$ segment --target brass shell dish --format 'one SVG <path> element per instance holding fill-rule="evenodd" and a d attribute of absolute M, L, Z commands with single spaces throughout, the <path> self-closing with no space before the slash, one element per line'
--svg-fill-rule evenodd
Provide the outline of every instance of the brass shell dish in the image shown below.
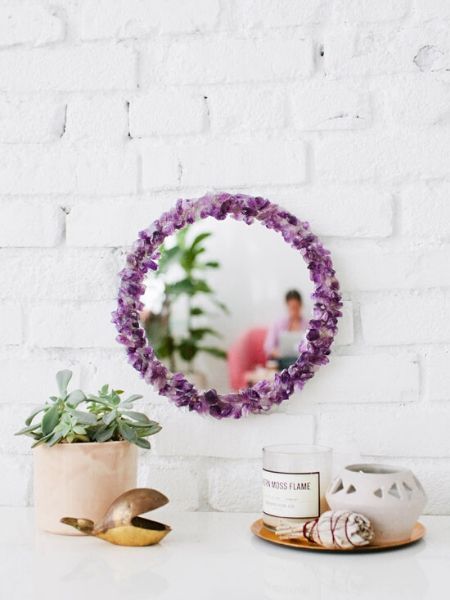
<path fill-rule="evenodd" d="M 156 490 L 145 488 L 137 488 L 128 491 L 118 497 L 110 506 L 98 524 L 86 518 L 63 517 L 60 522 L 71 526 L 87 535 L 98 537 L 116 545 L 129 546 L 147 546 L 159 543 L 171 530 L 170 526 L 139 516 L 143 514 L 166 505 L 169 501 L 167 497 Z"/>

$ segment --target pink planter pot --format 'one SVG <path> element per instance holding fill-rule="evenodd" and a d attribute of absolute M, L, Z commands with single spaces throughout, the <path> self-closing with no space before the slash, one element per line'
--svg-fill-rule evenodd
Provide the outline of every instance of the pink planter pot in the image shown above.
<path fill-rule="evenodd" d="M 137 446 L 124 441 L 115 442 L 59 444 L 53 447 L 39 446 L 33 450 L 34 458 L 34 499 L 37 528 L 54 533 L 72 535 L 77 535 L 76 530 L 59 522 L 62 517 L 83 517 L 96 521 L 100 519 L 114 499 L 124 492 L 136 487 L 137 471 Z"/>

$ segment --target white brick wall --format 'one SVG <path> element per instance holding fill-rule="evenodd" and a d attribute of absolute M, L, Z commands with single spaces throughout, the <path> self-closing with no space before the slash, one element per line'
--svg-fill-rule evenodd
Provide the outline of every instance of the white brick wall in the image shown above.
<path fill-rule="evenodd" d="M 297 35 L 289 38 L 279 36 L 245 39 L 240 36 L 234 36 L 227 34 L 188 39 L 181 38 L 170 43 L 167 47 L 165 61 L 161 62 L 160 56 L 151 42 L 147 52 L 142 55 L 142 82 L 145 88 L 160 81 L 169 84 L 192 84 L 270 81 L 275 80 L 290 80 L 307 77 L 312 73 L 313 67 L 312 39 Z"/>
<path fill-rule="evenodd" d="M 47 99 L 40 100 L 36 98 L 31 99 L 25 98 L 14 98 L 3 96 L 0 100 L 0 120 L 1 124 L 0 143 L 39 143 L 55 141 L 63 135 L 64 127 L 66 106 L 62 101 Z"/>
<path fill-rule="evenodd" d="M 319 80 L 309 85 L 298 85 L 293 91 L 291 98 L 291 111 L 293 119 L 293 126 L 299 130 L 314 131 L 365 128 L 371 124 L 371 110 L 369 100 L 369 94 L 365 91 L 356 82 Z"/>
<path fill-rule="evenodd" d="M 450 241 L 450 185 L 446 182 L 419 184 L 407 186 L 401 191 L 400 200 L 400 205 L 403 216 L 401 223 L 401 233 L 406 237 L 419 240 L 424 238 L 430 241 Z"/>
<path fill-rule="evenodd" d="M 2 225 L 0 232 L 0 244 L 1 248 L 10 247 L 14 248 L 21 247 L 52 247 L 57 245 L 62 238 L 64 223 L 64 214 L 60 207 L 41 201 L 37 203 L 21 200 L 5 200 L 0 204 L 0 221 Z M 12 258 L 20 255 L 14 252 Z"/>
<path fill-rule="evenodd" d="M 163 89 L 139 97 L 131 101 L 129 111 L 129 127 L 131 138 L 149 137 L 161 135 L 178 135 L 200 133 L 204 127 L 206 114 L 205 98 L 197 92 L 190 94 L 183 90 L 171 90 Z"/>
<path fill-rule="evenodd" d="M 63 40 L 65 32 L 65 24 L 63 20 L 59 18 L 55 9 L 47 6 L 43 3 L 35 2 L 25 3 L 10 1 L 4 1 L 0 8 L 0 46 L 13 46 L 17 44 L 26 44 L 41 45 Z"/>
<path fill-rule="evenodd" d="M 204 32 L 212 29 L 217 22 L 220 5 L 218 0 L 154 0 L 150 3 L 145 0 L 116 0 L 112 3 L 108 0 L 87 0 L 82 3 L 81 10 L 82 23 L 81 28 L 81 39 L 118 39 L 146 37 L 156 32 L 161 34 L 172 33 L 194 33 L 198 31 Z"/>
<path fill-rule="evenodd" d="M 269 438 L 272 444 L 282 443 L 286 437 L 310 444 L 313 440 L 313 417 L 309 415 L 294 416 L 282 414 L 251 416 L 244 420 L 229 419 L 222 421 L 214 420 L 194 414 L 178 410 L 172 405 L 162 405 L 154 408 L 154 414 L 159 421 L 164 424 L 166 435 L 155 438 L 154 444 L 158 454 L 164 456 L 196 456 L 251 459 L 260 456 L 262 448 Z"/>
<path fill-rule="evenodd" d="M 33 249 L 24 249 L 20 254 L 10 248 L 0 251 L 0 261 L 1 269 L 5 282 L 0 291 L 0 298 L 21 297 L 22 301 L 26 299 L 34 305 L 38 301 L 54 301 L 63 300 L 67 301 L 113 299 L 117 290 L 117 268 L 120 263 L 109 250 L 94 250 L 87 252 L 79 249 L 64 251 L 55 249 L 54 251 Z"/>
<path fill-rule="evenodd" d="M 327 369 L 319 372 L 304 391 L 295 398 L 295 407 L 300 408 L 303 402 L 345 405 L 351 403 L 365 403 L 381 405 L 385 403 L 392 403 L 409 401 L 413 402 L 419 400 L 419 366 L 417 356 L 405 353 L 398 355 L 394 355 L 383 352 L 373 354 L 367 354 L 356 356 L 346 355 L 336 356 Z"/>
<path fill-rule="evenodd" d="M 279 441 L 322 442 L 355 456 L 413 467 L 428 489 L 428 512 L 449 513 L 450 449 L 448 431 L 450 419 L 450 236 L 449 3 L 437 0 L 113 0 L 6 1 L 0 7 L 0 371 L 2 378 L 0 405 L 0 505 L 31 504 L 31 456 L 27 440 L 11 436 L 31 407 L 51 393 L 54 371 L 66 365 L 75 371 L 75 383 L 91 389 L 106 382 L 146 395 L 143 404 L 165 427 L 153 442 L 153 451 L 141 455 L 140 483 L 167 491 L 175 507 L 185 510 L 258 510 L 260 499 L 260 454 L 262 445 Z M 124 360 L 109 319 L 124 251 L 137 234 L 178 197 L 199 195 L 210 187 L 265 194 L 307 220 L 332 250 L 345 298 L 345 314 L 332 360 L 303 391 L 270 415 L 220 423 L 176 410 L 144 384 Z"/>
<path fill-rule="evenodd" d="M 49 348 L 106 348 L 115 346 L 115 331 L 109 319 L 105 319 L 105 315 L 110 315 L 114 307 L 114 303 L 98 302 L 76 303 L 69 302 L 54 304 L 49 303 L 32 305 L 28 316 L 29 324 L 29 343 L 32 347 Z"/>
<path fill-rule="evenodd" d="M 178 156 L 183 169 L 181 179 L 181 183 L 187 186 L 237 186 L 248 187 L 254 185 L 263 185 L 284 183 L 288 184 L 303 183 L 306 178 L 306 148 L 303 142 L 294 141 L 278 142 L 280 141 L 261 143 L 256 142 L 248 143 L 234 143 L 226 142 L 182 147 Z M 222 167 L 226 164 L 226 170 Z"/>
<path fill-rule="evenodd" d="M 207 475 L 208 481 L 208 498 L 212 509 L 222 511 L 232 511 L 259 512 L 262 500 L 261 474 L 262 460 L 254 460 L 252 461 L 240 462 L 236 461 L 216 462 L 208 471 Z"/>
<path fill-rule="evenodd" d="M 366 343 L 372 345 L 416 344 L 420 343 L 429 344 L 450 342 L 450 324 L 446 316 L 450 308 L 450 294 L 445 291 L 431 290 L 419 293 L 415 291 L 379 295 L 363 300 L 361 306 L 362 334 Z"/>
<path fill-rule="evenodd" d="M 450 359 L 450 352 L 449 347 L 438 347 L 430 350 L 426 357 L 427 367 L 427 378 L 425 382 L 425 393 L 428 400 L 433 401 L 445 401 L 448 397 L 448 390 L 450 387 L 450 370 L 448 366 Z"/>
<path fill-rule="evenodd" d="M 2 303 L 0 305 L 0 310 L 1 314 L 0 321 L 1 325 L 0 330 L 0 338 L 1 344 L 5 346 L 22 344 L 23 338 L 23 312 L 20 305 L 9 303 Z"/>
<path fill-rule="evenodd" d="M 127 102 L 122 98 L 93 95 L 70 100 L 66 109 L 67 113 L 65 125 L 64 138 L 71 141 L 88 141 L 94 143 L 103 140 L 110 142 L 123 142 L 128 133 L 128 125 Z"/>
<path fill-rule="evenodd" d="M 109 45 L 87 44 L 80 47 L 70 46 L 57 46 L 34 49 L 25 49 L 19 48 L 2 52 L 0 58 L 0 89 L 9 93 L 22 92 L 58 91 L 66 90 L 75 92 L 79 91 L 102 90 L 108 91 L 134 88 L 136 84 L 136 58 L 133 50 L 122 45 Z"/>
<path fill-rule="evenodd" d="M 211 130 L 218 133 L 237 132 L 255 132 L 259 130 L 274 130 L 283 128 L 286 120 L 286 111 L 287 101 L 283 90 L 272 85 L 260 87 L 253 89 L 247 85 L 243 84 L 238 86 L 214 88 L 208 89 L 206 98 L 209 109 L 211 125 Z"/>

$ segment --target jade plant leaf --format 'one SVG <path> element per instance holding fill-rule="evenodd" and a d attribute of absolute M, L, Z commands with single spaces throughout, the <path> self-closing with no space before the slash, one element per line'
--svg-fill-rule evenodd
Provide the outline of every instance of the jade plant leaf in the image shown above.
<path fill-rule="evenodd" d="M 57 405 L 53 405 L 50 409 L 46 411 L 44 416 L 42 420 L 42 432 L 44 436 L 51 434 L 53 430 L 59 422 L 60 416 L 59 409 Z"/>
<path fill-rule="evenodd" d="M 73 391 L 68 394 L 67 398 L 67 402 L 74 406 L 76 406 L 82 402 L 86 399 L 85 393 L 78 389 Z"/>
<path fill-rule="evenodd" d="M 68 370 L 61 370 L 56 374 L 56 378 L 59 392 L 61 397 L 65 397 L 67 394 L 67 388 L 70 381 L 72 377 L 72 371 Z"/>
<path fill-rule="evenodd" d="M 128 411 L 124 411 L 121 413 L 127 416 L 142 424 L 148 424 L 152 422 L 149 419 L 145 414 L 134 411 L 130 411 L 126 410 Z"/>

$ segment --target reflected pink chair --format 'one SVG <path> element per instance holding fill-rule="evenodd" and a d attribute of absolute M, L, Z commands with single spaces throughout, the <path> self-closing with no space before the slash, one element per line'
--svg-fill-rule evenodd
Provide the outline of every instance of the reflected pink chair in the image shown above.
<path fill-rule="evenodd" d="M 235 391 L 247 386 L 245 376 L 246 372 L 251 371 L 259 365 L 264 366 L 267 360 L 267 357 L 264 350 L 264 344 L 267 334 L 267 328 L 260 327 L 256 327 L 243 332 L 228 351 L 228 366 L 230 386 Z"/>

